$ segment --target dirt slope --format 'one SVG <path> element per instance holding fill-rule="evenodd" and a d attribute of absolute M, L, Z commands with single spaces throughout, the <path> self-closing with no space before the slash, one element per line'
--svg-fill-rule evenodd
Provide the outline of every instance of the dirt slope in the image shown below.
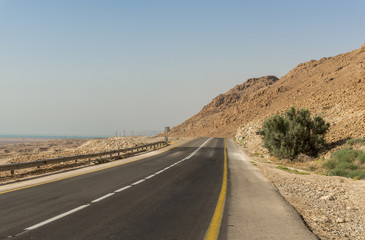
<path fill-rule="evenodd" d="M 309 109 L 312 113 L 320 115 L 332 124 L 327 137 L 330 142 L 351 137 L 365 137 L 365 44 L 359 49 L 332 57 L 313 60 L 300 64 L 280 79 L 272 76 L 250 79 L 227 92 L 216 97 L 196 115 L 170 130 L 171 136 L 199 136 L 232 137 L 236 134 L 237 130 L 252 133 L 261 123 L 264 118 L 277 112 L 282 112 L 292 106 Z"/>

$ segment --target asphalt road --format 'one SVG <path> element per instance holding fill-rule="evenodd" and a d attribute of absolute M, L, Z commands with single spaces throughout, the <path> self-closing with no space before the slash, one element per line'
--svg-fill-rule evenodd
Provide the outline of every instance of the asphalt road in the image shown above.
<path fill-rule="evenodd" d="M 13 192 L 10 185 L 0 186 L 0 239 L 126 239 L 130 240 L 157 239 L 182 239 L 186 240 L 203 239 L 207 236 L 217 236 L 221 240 L 263 239 L 288 240 L 294 239 L 313 240 L 318 239 L 307 227 L 298 213 L 280 194 L 277 190 L 250 162 L 249 157 L 239 150 L 232 140 L 199 138 L 156 155 L 146 154 L 144 158 L 130 162 L 114 162 L 105 169 L 97 166 L 62 175 L 65 179 L 30 187 L 28 182 L 13 185 L 21 188 Z M 40 182 L 50 180 L 43 177 Z"/>
<path fill-rule="evenodd" d="M 224 139 L 209 139 L 200 138 L 158 155 L 115 167 L 37 186 L 6 193 L 0 195 L 0 239 L 151 239 L 203 239 L 213 216 L 222 184 L 224 160 Z"/>

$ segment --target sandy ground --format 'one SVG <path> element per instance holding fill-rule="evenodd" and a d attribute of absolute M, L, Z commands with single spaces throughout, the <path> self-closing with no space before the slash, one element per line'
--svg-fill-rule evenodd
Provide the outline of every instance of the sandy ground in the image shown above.
<path fill-rule="evenodd" d="M 65 152 L 68 153 L 90 140 L 84 139 L 49 139 L 17 138 L 0 138 L 0 164 L 3 164 L 15 162 L 22 162 L 45 158 L 53 157 L 61 155 Z"/>

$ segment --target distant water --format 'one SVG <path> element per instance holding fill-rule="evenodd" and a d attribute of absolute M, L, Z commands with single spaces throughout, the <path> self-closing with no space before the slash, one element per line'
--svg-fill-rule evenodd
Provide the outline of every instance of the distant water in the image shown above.
<path fill-rule="evenodd" d="M 71 136 L 63 135 L 65 136 L 49 135 L 12 135 L 0 134 L 0 138 L 16 138 L 37 139 L 81 139 L 100 138 L 106 138 L 106 136 L 77 136 L 75 135 Z"/>

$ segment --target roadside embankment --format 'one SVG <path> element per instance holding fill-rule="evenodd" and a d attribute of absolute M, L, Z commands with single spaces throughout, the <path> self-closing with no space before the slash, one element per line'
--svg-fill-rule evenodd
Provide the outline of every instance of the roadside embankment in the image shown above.
<path fill-rule="evenodd" d="M 334 176 L 325 176 L 289 167 L 279 165 L 264 156 L 255 156 L 246 148 L 240 147 L 244 152 L 250 156 L 252 162 L 264 175 L 269 180 L 275 185 L 282 195 L 302 216 L 305 221 L 313 232 L 322 239 L 340 239 L 365 240 L 365 180 L 354 180 L 342 177 Z"/>

